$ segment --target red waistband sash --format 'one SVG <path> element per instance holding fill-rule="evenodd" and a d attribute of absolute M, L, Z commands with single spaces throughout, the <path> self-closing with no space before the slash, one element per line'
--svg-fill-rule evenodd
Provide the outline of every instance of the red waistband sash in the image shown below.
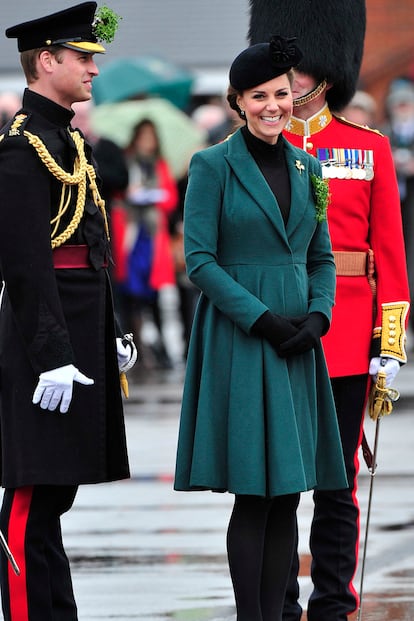
<path fill-rule="evenodd" d="M 55 269 L 67 269 L 92 268 L 91 264 L 89 260 L 89 247 L 86 245 L 62 245 L 52 251 L 53 257 L 53 261 Z M 102 267 L 108 267 L 108 261 L 104 259 Z"/>

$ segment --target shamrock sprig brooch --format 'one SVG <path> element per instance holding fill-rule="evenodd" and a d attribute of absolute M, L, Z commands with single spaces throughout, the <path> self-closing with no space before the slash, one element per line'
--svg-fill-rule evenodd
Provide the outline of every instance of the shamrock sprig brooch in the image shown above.
<path fill-rule="evenodd" d="M 310 177 L 312 184 L 314 198 L 315 202 L 316 214 L 316 219 L 319 223 L 327 219 L 327 211 L 330 199 L 329 184 L 329 180 L 321 177 L 315 174 L 311 174 Z"/>
<path fill-rule="evenodd" d="M 101 6 L 98 10 L 95 15 L 93 26 L 93 33 L 99 41 L 110 43 L 114 40 L 115 34 L 118 28 L 119 20 L 123 18 L 118 15 L 111 9 L 106 6 Z"/>
<path fill-rule="evenodd" d="M 300 174 L 305 170 L 305 167 L 300 160 L 296 160 L 295 163 L 295 165 L 298 170 Z"/>

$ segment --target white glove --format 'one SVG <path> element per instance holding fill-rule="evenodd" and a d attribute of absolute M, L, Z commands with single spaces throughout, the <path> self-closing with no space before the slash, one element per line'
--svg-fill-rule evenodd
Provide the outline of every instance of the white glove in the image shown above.
<path fill-rule="evenodd" d="M 132 368 L 135 363 L 137 359 L 137 350 L 135 345 L 133 341 L 133 334 L 126 334 L 121 338 L 116 338 L 116 343 L 118 363 L 119 371 L 125 373 Z"/>
<path fill-rule="evenodd" d="M 400 369 L 400 365 L 398 361 L 391 358 L 383 357 L 375 357 L 371 359 L 369 367 L 369 373 L 372 377 L 375 383 L 377 379 L 377 375 L 380 370 L 385 371 L 386 375 L 386 386 L 388 387 L 391 385 Z"/>
<path fill-rule="evenodd" d="M 77 382 L 84 385 L 90 385 L 94 384 L 94 380 L 81 373 L 74 365 L 70 364 L 40 374 L 38 383 L 33 395 L 32 403 L 36 404 L 40 403 L 40 408 L 55 411 L 60 402 L 60 412 L 65 414 L 68 410 L 71 402 L 73 390 L 73 383 Z"/>

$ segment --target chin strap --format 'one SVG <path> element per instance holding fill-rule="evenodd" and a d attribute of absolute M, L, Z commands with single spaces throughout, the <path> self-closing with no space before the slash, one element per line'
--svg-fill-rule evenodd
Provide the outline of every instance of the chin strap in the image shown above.
<path fill-rule="evenodd" d="M 294 108 L 300 107 L 304 105 L 309 103 L 319 97 L 322 92 L 326 89 L 327 85 L 327 81 L 323 80 L 315 89 L 306 95 L 293 100 L 293 104 Z"/>

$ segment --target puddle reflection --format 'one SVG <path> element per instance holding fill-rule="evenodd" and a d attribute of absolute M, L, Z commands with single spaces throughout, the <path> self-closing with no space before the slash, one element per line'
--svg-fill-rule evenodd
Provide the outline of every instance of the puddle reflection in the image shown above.
<path fill-rule="evenodd" d="M 388 586 L 385 592 L 372 593 L 366 592 L 364 594 L 361 621 L 414 621 L 414 568 L 404 568 L 404 569 L 392 571 L 385 575 L 385 580 Z M 310 576 L 310 565 L 311 559 L 310 555 L 302 554 L 300 561 L 300 576 Z M 348 617 L 348 621 L 357 621 L 357 612 Z M 303 621 L 307 621 L 306 612 L 303 616 Z"/>
<path fill-rule="evenodd" d="M 364 599 L 362 612 L 361 621 L 412 621 L 414 617 L 414 603 L 411 597 L 409 601 L 405 594 L 396 593 L 389 593 L 385 596 L 382 594 L 365 594 Z M 349 621 L 356 621 L 357 616 L 356 614 L 349 617 Z M 393 601 L 400 599 L 401 597 L 401 601 Z"/>

